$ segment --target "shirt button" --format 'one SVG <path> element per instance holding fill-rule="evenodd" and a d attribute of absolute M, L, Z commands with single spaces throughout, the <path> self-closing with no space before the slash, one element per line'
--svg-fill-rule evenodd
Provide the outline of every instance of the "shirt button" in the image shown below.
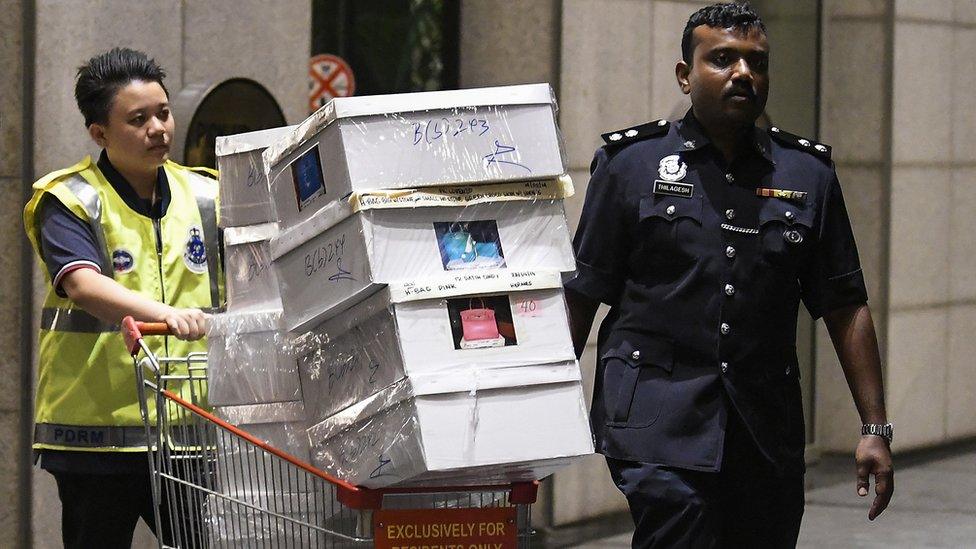
<path fill-rule="evenodd" d="M 731 173 L 727 173 L 726 175 L 726 179 L 729 184 L 733 183 L 735 179 L 733 174 Z"/>
<path fill-rule="evenodd" d="M 726 256 L 731 259 L 735 257 L 736 255 L 736 249 L 732 246 L 727 246 L 725 253 Z"/>
<path fill-rule="evenodd" d="M 631 357 L 634 360 L 639 360 L 641 355 L 640 354 L 639 350 L 636 350 L 632 352 Z"/>
<path fill-rule="evenodd" d="M 673 215 L 676 211 L 676 207 L 674 205 L 670 205 L 666 208 L 666 212 L 669 216 Z"/>
<path fill-rule="evenodd" d="M 786 219 L 790 221 L 793 221 L 795 217 L 795 214 L 791 211 L 786 211 L 785 214 Z"/>
<path fill-rule="evenodd" d="M 728 335 L 730 332 L 730 325 L 726 323 L 722 323 L 720 326 L 720 331 L 722 335 Z"/>
<path fill-rule="evenodd" d="M 728 369 L 729 365 L 728 362 L 721 362 L 720 368 L 722 373 L 726 373 Z"/>
<path fill-rule="evenodd" d="M 731 221 L 735 218 L 735 213 L 734 209 L 726 209 L 725 214 L 726 218 Z"/>
<path fill-rule="evenodd" d="M 724 288 L 726 295 L 732 297 L 735 293 L 735 289 L 733 285 L 731 284 L 726 284 Z"/>

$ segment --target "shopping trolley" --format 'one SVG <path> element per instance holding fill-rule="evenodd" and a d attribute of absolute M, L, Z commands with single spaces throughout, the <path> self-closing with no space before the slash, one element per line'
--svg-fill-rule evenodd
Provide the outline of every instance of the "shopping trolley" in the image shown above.
<path fill-rule="evenodd" d="M 134 362 L 141 414 L 150 446 L 148 453 L 159 547 L 187 548 L 206 547 L 315 547 L 329 548 L 366 547 L 391 548 L 451 547 L 505 549 L 528 548 L 531 534 L 531 506 L 537 496 L 537 483 L 436 488 L 361 488 L 334 477 L 220 419 L 208 410 L 206 353 L 197 353 L 182 357 L 157 357 L 143 340 L 143 336 L 171 334 L 164 323 L 140 323 L 127 316 L 122 323 L 123 337 Z"/>

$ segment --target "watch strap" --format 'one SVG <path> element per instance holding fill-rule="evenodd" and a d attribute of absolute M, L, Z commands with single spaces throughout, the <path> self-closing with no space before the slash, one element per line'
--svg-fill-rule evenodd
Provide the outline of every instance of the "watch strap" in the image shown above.
<path fill-rule="evenodd" d="M 890 443 L 893 441 L 893 427 L 891 423 L 879 424 L 873 424 L 869 423 L 867 424 L 862 424 L 861 429 L 861 435 L 873 435 L 881 437 Z"/>

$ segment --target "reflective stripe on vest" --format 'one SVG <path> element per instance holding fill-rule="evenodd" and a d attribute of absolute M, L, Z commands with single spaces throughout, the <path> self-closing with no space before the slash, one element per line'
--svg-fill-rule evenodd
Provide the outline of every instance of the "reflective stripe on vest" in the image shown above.
<path fill-rule="evenodd" d="M 109 277 L 114 277 L 114 270 L 111 258 L 106 256 L 107 250 L 106 239 L 101 220 L 101 201 L 97 190 L 83 177 L 79 174 L 75 174 L 61 183 L 72 192 L 88 214 L 89 224 L 93 231 L 99 253 L 100 266 L 102 274 Z"/>
<path fill-rule="evenodd" d="M 41 312 L 41 319 L 40 328 L 44 330 L 80 333 L 96 333 L 113 332 L 120 329 L 119 324 L 111 324 L 103 321 L 81 309 L 73 308 L 66 308 L 44 307 Z"/>
<path fill-rule="evenodd" d="M 144 448 L 157 443 L 157 428 L 150 427 L 148 440 L 145 426 L 85 426 L 44 423 L 35 425 L 34 443 L 53 446 L 68 446 L 76 448 Z M 165 440 L 169 447 L 176 449 L 190 449 L 204 447 L 208 442 L 207 432 L 198 426 L 184 425 L 174 425 L 167 428 Z"/>
<path fill-rule="evenodd" d="M 216 308 L 220 306 L 219 285 L 218 231 L 216 217 L 216 201 L 213 192 L 213 185 L 205 181 L 198 182 L 194 179 L 207 179 L 189 170 L 188 177 L 200 214 L 205 248 L 209 263 L 208 268 L 211 299 L 211 306 Z"/>
<path fill-rule="evenodd" d="M 65 446 L 87 448 L 119 448 L 142 447 L 148 446 L 145 426 L 89 426 L 67 425 L 45 423 L 35 425 L 34 438 L 35 443 L 62 447 Z M 150 436 L 156 438 L 152 429 Z"/>

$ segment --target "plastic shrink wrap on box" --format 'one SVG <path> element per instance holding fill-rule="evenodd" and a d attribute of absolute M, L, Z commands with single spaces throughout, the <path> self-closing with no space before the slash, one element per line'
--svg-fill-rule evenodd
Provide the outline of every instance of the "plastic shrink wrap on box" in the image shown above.
<path fill-rule="evenodd" d="M 233 227 L 277 221 L 270 197 L 267 177 L 262 158 L 262 152 L 273 142 L 290 134 L 294 126 L 283 127 L 226 136 L 217 136 L 215 146 L 219 173 L 220 211 L 219 219 L 221 227 Z"/>
<path fill-rule="evenodd" d="M 313 465 L 356 484 L 374 488 L 393 485 L 452 486 L 530 481 L 541 479 L 593 449 L 576 361 L 498 370 L 462 372 L 455 376 L 443 373 L 409 377 L 309 428 Z"/>
<path fill-rule="evenodd" d="M 473 184 L 557 177 L 566 172 L 563 148 L 556 124 L 556 101 L 548 83 L 500 87 L 343 98 L 335 98 L 262 153 L 276 212 L 284 229 L 309 218 L 315 211 L 356 191 Z"/>
<path fill-rule="evenodd" d="M 227 306 L 229 310 L 236 312 L 281 309 L 282 305 L 278 281 L 271 265 L 269 240 L 278 234 L 277 224 L 273 223 L 240 227 L 229 227 L 224 230 L 224 248 Z"/>
<path fill-rule="evenodd" d="M 292 346 L 280 329 L 281 310 L 258 312 L 230 312 L 212 315 L 208 321 L 208 352 L 209 402 L 216 406 L 232 406 L 297 401 L 302 399 L 301 389 L 296 357 Z"/>
<path fill-rule="evenodd" d="M 461 289 L 435 289 L 453 285 L 445 282 L 421 287 L 392 285 L 296 339 L 295 346 L 309 421 L 320 421 L 408 376 L 430 374 L 435 376 L 428 384 L 437 385 L 436 375 L 472 375 L 502 368 L 514 372 L 521 366 L 575 360 L 559 273 L 531 272 L 513 272 L 506 276 L 454 283 Z M 464 321 L 468 311 L 493 318 L 473 323 Z M 480 329 L 483 333 L 465 333 Z"/>
<path fill-rule="evenodd" d="M 280 288 L 286 329 L 295 332 L 305 331 L 391 283 L 422 283 L 429 280 L 528 270 L 573 271 L 575 267 L 570 233 L 563 207 L 563 199 L 573 194 L 572 182 L 565 176 L 556 179 L 471 187 L 449 187 L 397 192 L 375 191 L 354 194 L 323 209 L 304 223 L 281 232 L 269 242 L 273 269 Z"/>

